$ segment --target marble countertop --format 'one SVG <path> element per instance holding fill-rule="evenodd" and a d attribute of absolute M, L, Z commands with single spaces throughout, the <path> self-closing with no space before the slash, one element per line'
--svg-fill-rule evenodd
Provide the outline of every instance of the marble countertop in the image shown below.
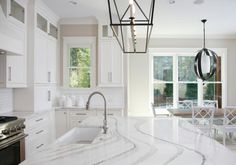
<path fill-rule="evenodd" d="M 72 110 L 70 111 L 76 110 L 74 111 L 86 110 L 86 108 L 76 107 L 78 106 L 73 106 L 71 107 L 56 107 L 55 109 L 56 111 L 65 110 Z M 121 111 L 123 109 L 121 108 L 107 108 L 107 110 L 117 111 Z M 92 108 L 94 107 L 90 108 L 89 109 L 88 111 L 98 110 L 101 111 L 99 110 L 103 111 L 105 109 L 103 108 Z"/>
<path fill-rule="evenodd" d="M 235 165 L 236 161 L 236 154 L 214 140 L 203 135 L 189 123 L 182 119 L 176 118 L 139 118 L 109 117 L 108 122 L 109 129 L 107 135 L 100 133 L 98 136 L 91 144 L 52 144 L 23 162 L 22 161 L 21 165 L 84 165 L 96 165 L 100 164 L 105 165 L 185 165 Z M 89 117 L 83 122 L 83 126 L 97 126 L 101 125 L 103 119 L 98 117 Z"/>
<path fill-rule="evenodd" d="M 47 114 L 49 112 L 53 111 L 52 109 L 50 110 L 38 112 L 30 111 L 13 111 L 0 113 L 1 115 L 6 116 L 16 116 L 20 118 L 29 119 L 40 116 L 41 115 Z"/>

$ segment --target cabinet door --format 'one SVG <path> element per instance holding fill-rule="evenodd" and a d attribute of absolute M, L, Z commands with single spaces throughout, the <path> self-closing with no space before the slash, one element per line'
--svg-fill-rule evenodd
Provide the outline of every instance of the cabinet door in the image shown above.
<path fill-rule="evenodd" d="M 103 40 L 102 42 L 101 40 L 100 51 L 99 61 L 100 75 L 100 85 L 106 85 L 110 83 L 111 83 L 111 79 L 112 65 L 112 56 L 111 52 L 112 50 L 110 40 Z"/>
<path fill-rule="evenodd" d="M 26 63 L 25 56 L 7 56 L 6 74 L 6 87 L 10 87 L 14 88 L 21 87 L 26 87 Z"/>
<path fill-rule="evenodd" d="M 117 42 L 116 40 L 112 40 L 111 42 L 112 46 L 112 73 L 111 77 L 112 81 L 113 84 L 119 86 L 121 85 L 122 87 L 123 81 L 123 54 L 120 47 Z"/>
<path fill-rule="evenodd" d="M 35 91 L 34 95 L 35 99 L 34 98 L 35 102 L 35 111 L 41 111 L 50 110 L 52 107 L 55 99 L 55 95 L 56 87 L 48 86 L 35 86 Z"/>
<path fill-rule="evenodd" d="M 101 40 L 100 50 L 99 59 L 99 76 L 100 80 L 99 82 L 99 86 L 107 87 L 111 86 L 114 87 L 118 86 L 116 87 L 122 86 L 123 80 L 123 70 L 122 66 L 123 60 L 122 55 L 123 55 L 119 46 L 117 42 L 113 39 L 108 39 L 106 40 Z"/>
<path fill-rule="evenodd" d="M 59 110 L 55 112 L 56 119 L 55 117 L 56 125 L 56 136 L 57 138 L 61 136 L 62 135 L 67 132 L 67 111 L 59 111 Z"/>
<path fill-rule="evenodd" d="M 47 63 L 48 72 L 47 79 L 48 83 L 56 83 L 56 62 L 57 58 L 56 60 L 57 48 L 57 43 L 55 39 L 50 38 L 49 40 L 48 38 L 47 51 L 47 60 L 48 58 Z"/>
<path fill-rule="evenodd" d="M 47 44 L 48 44 L 46 36 L 45 36 L 41 34 L 36 33 L 35 36 L 35 57 L 34 61 L 35 65 L 35 83 L 48 83 L 48 77 L 47 60 L 47 48 L 48 48 Z"/>
<path fill-rule="evenodd" d="M 68 124 L 69 129 L 73 129 L 72 128 L 80 126 L 80 125 L 83 121 L 84 120 L 90 116 L 96 116 L 96 111 L 71 111 L 69 114 L 69 126 Z"/>

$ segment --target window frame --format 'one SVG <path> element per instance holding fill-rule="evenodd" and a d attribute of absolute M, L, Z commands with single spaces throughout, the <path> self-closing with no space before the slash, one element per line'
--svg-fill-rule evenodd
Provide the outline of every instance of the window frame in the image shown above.
<path fill-rule="evenodd" d="M 150 76 L 150 99 L 151 99 L 150 103 L 152 103 L 154 99 L 154 89 L 154 84 L 155 84 L 153 76 L 153 64 L 154 56 L 172 56 L 173 58 L 173 108 L 177 108 L 177 106 L 179 98 L 179 84 L 182 83 L 197 83 L 198 89 L 198 106 L 201 106 L 203 102 L 203 93 L 204 95 L 203 88 L 203 81 L 197 77 L 197 81 L 179 81 L 178 78 L 178 57 L 181 56 L 195 56 L 196 54 L 201 48 L 149 48 L 150 66 L 149 70 Z M 217 55 L 221 56 L 221 81 L 216 81 L 214 82 L 210 81 L 206 81 L 206 83 L 221 83 L 222 85 L 222 108 L 226 106 L 227 106 L 227 49 L 225 48 L 209 48 L 217 53 Z M 157 107 L 159 109 L 163 109 L 158 107 Z"/>
<path fill-rule="evenodd" d="M 83 90 L 95 88 L 96 84 L 96 37 L 63 37 L 63 87 L 65 88 L 72 89 L 76 89 Z M 76 48 L 74 47 L 80 48 L 78 47 L 85 48 L 90 48 L 91 50 L 91 64 L 90 68 L 91 72 L 90 77 L 90 88 L 73 88 L 69 86 L 69 74 L 70 62 L 69 58 L 70 48 Z"/>

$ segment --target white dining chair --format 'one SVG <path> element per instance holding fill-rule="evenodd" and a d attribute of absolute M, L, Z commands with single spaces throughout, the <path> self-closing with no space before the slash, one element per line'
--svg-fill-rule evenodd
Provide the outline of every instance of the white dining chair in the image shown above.
<path fill-rule="evenodd" d="M 212 108 L 200 107 L 196 107 L 192 109 L 192 124 L 197 128 L 203 132 L 205 134 L 209 136 L 211 136 L 212 129 L 213 123 L 214 109 Z"/>
<path fill-rule="evenodd" d="M 193 101 L 191 100 L 186 100 L 182 101 L 179 101 L 178 104 L 178 109 L 184 110 L 188 110 L 192 111 L 193 109 Z"/>
<path fill-rule="evenodd" d="M 217 110 L 218 106 L 218 101 L 216 100 L 203 100 L 203 107 L 216 108 Z"/>
<path fill-rule="evenodd" d="M 223 143 L 225 146 L 225 142 L 226 140 L 227 134 L 231 134 L 232 135 L 235 131 L 236 133 L 236 107 L 229 107 L 231 108 L 227 107 L 229 108 L 224 108 L 224 112 L 223 125 L 214 125 L 214 128 L 218 131 L 219 131 L 223 133 Z"/>

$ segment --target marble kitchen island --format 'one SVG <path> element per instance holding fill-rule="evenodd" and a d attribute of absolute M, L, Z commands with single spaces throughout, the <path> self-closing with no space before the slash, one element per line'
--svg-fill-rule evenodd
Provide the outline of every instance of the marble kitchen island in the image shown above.
<path fill-rule="evenodd" d="M 135 117 L 131 118 L 119 117 L 109 117 L 108 122 L 109 129 L 106 135 L 100 133 L 91 144 L 63 144 L 57 143 L 50 145 L 41 151 L 35 154 L 25 161 L 20 164 L 23 165 L 92 165 L 96 164 L 111 165 L 168 165 L 236 165 L 236 154 L 214 140 L 203 135 L 190 124 L 182 119 L 176 118 L 141 118 Z M 97 126 L 102 125 L 102 118 L 96 117 L 88 117 L 83 123 L 84 126 Z"/>

